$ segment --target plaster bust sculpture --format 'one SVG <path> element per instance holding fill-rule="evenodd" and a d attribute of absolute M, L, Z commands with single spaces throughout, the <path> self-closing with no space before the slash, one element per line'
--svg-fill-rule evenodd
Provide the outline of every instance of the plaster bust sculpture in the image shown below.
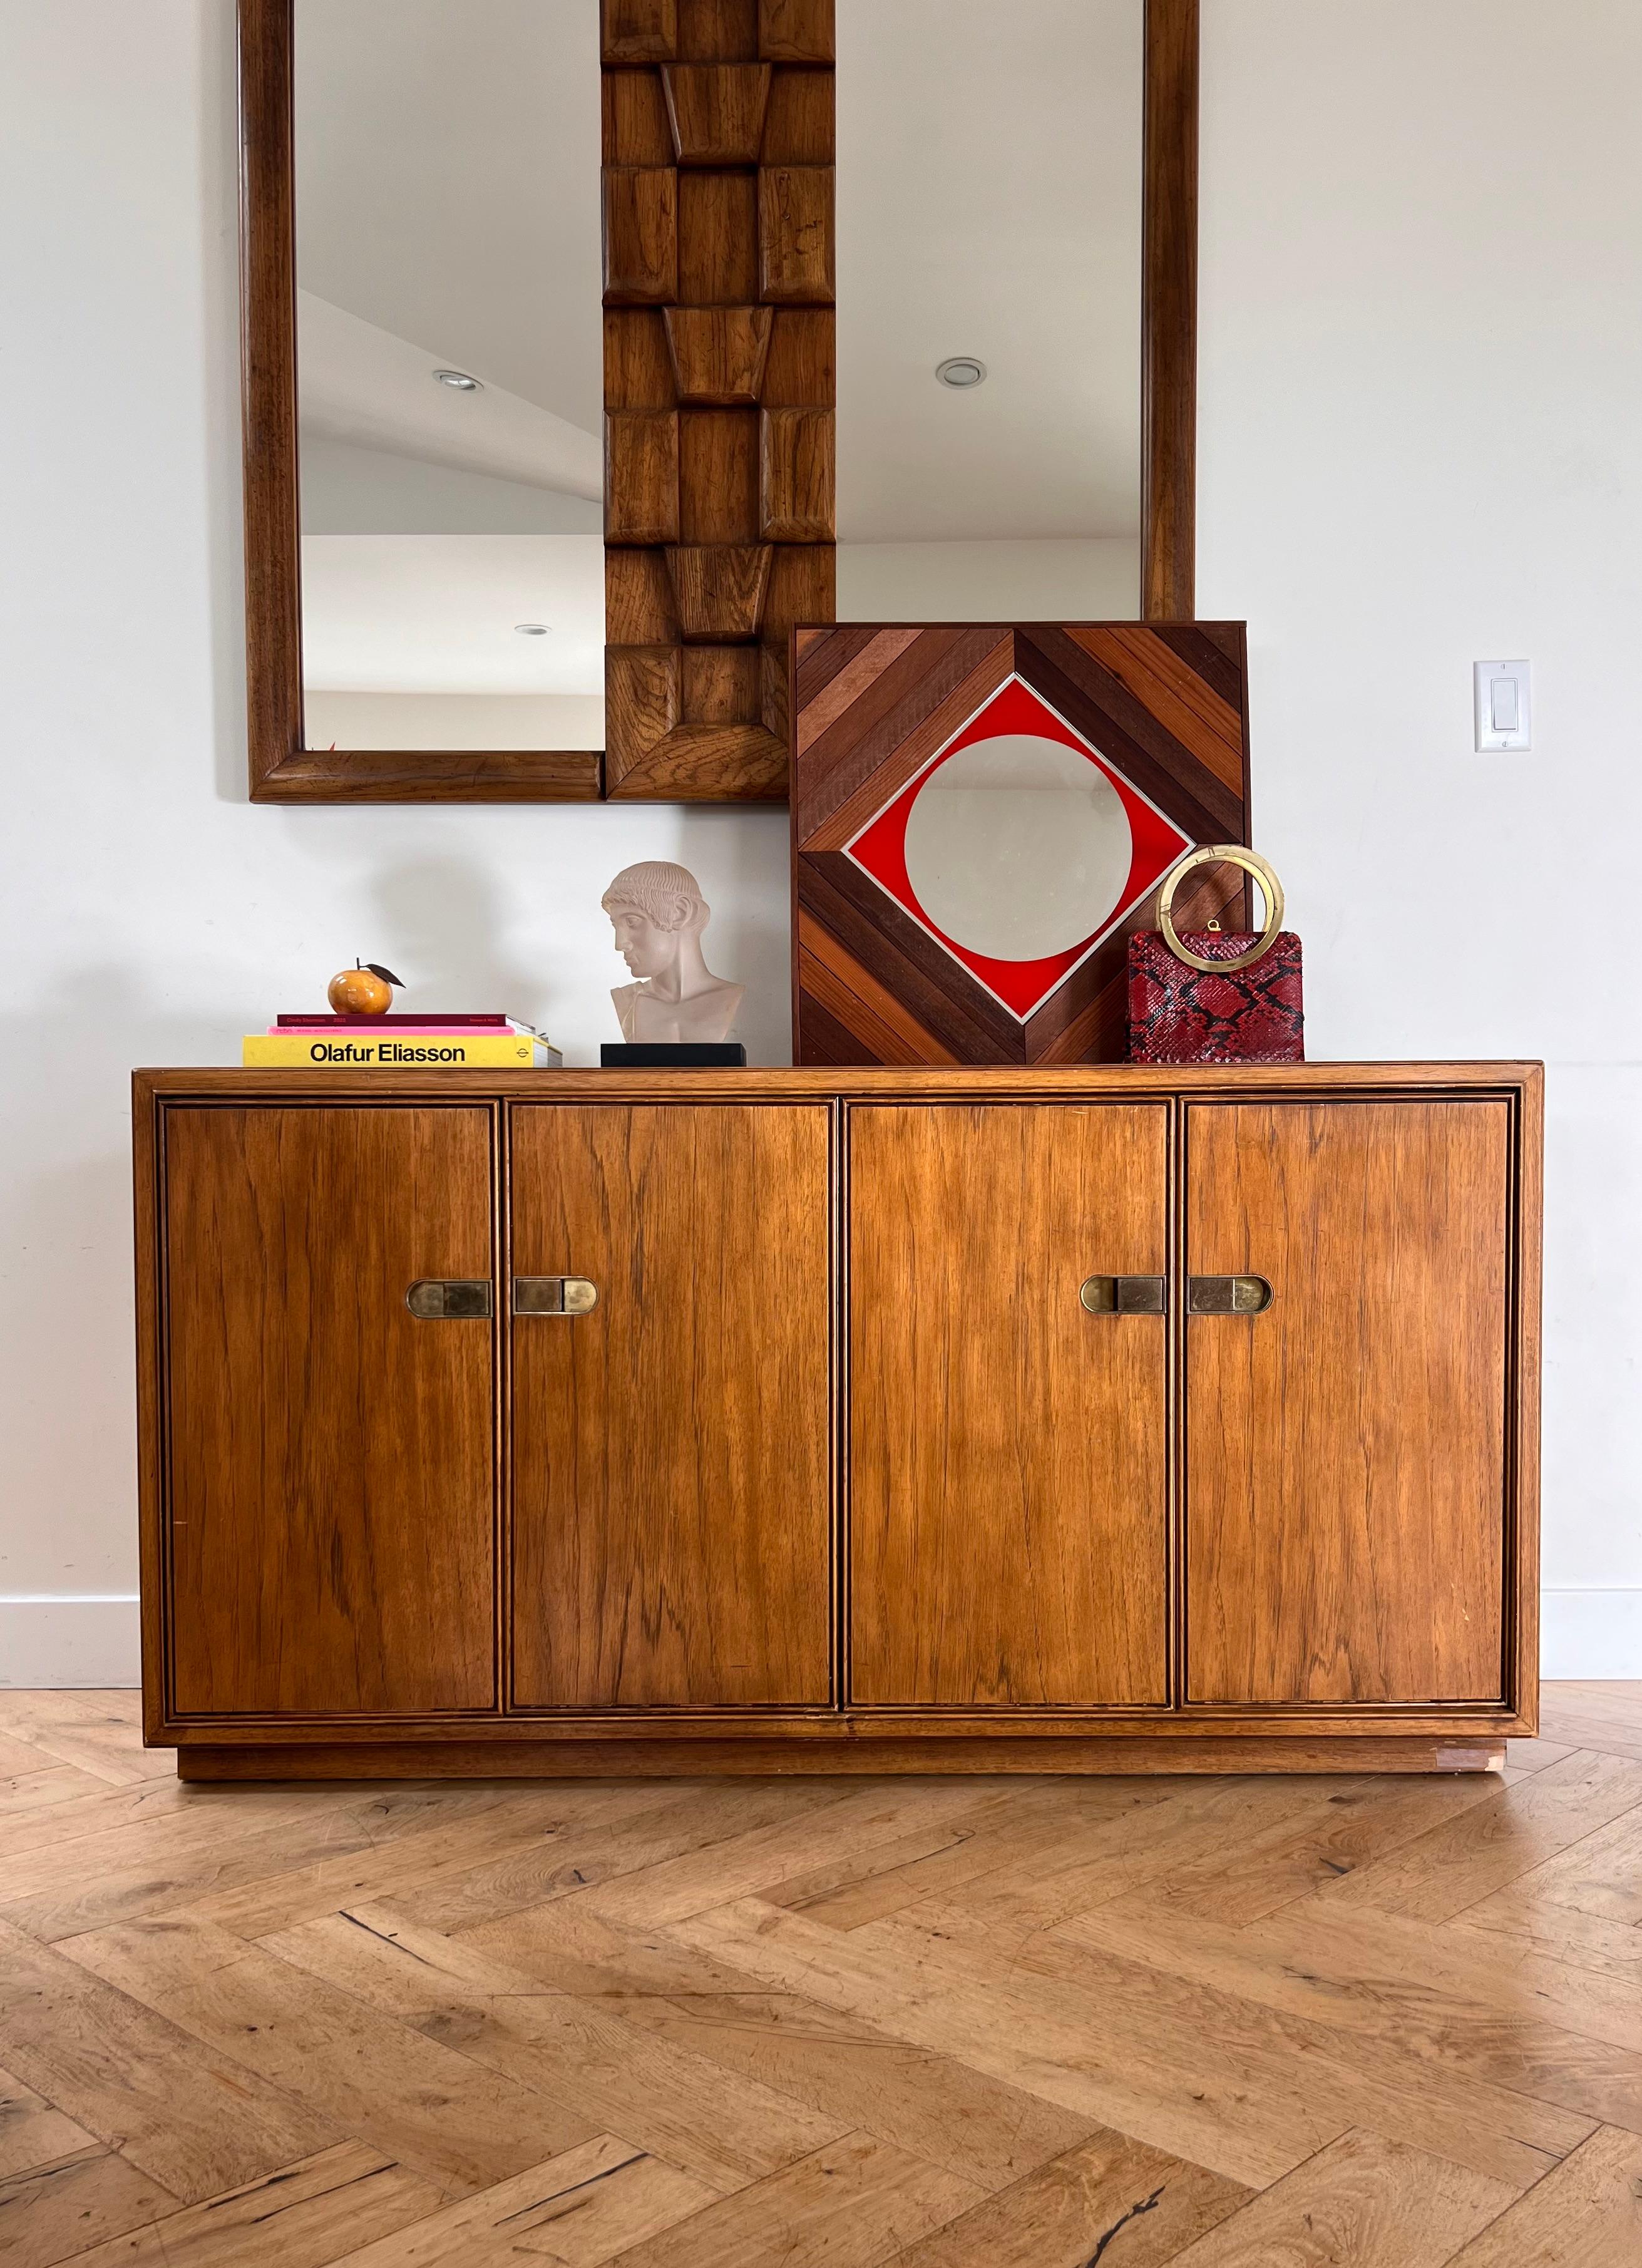
<path fill-rule="evenodd" d="M 613 924 L 615 944 L 636 982 L 612 989 L 612 996 L 624 1040 L 629 1042 L 717 1042 L 729 1037 L 745 988 L 714 976 L 706 967 L 700 938 L 711 915 L 693 874 L 672 862 L 651 861 L 633 865 L 618 874 L 600 901 Z"/>

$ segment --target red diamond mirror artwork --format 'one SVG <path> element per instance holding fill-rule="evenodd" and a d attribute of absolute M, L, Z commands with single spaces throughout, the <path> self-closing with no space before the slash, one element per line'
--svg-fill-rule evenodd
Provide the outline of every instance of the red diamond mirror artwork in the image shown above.
<path fill-rule="evenodd" d="M 1180 854 L 1201 840 L 1247 841 L 1247 762 L 1242 624 L 849 625 L 795 632 L 792 796 L 797 930 L 795 959 L 795 1060 L 815 1064 L 1032 1063 L 1123 1058 L 1127 933 L 1154 923 L 1156 887 Z M 1237 877 L 1217 868 L 1183 892 L 1182 923 L 1242 916 Z"/>
<path fill-rule="evenodd" d="M 1130 909 L 1155 889 L 1191 840 L 1022 680 L 1013 675 L 846 848 L 847 854 L 1023 1023 Z"/>

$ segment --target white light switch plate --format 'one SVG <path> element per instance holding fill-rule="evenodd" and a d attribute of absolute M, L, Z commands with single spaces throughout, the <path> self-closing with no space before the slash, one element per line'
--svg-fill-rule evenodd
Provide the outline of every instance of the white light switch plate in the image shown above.
<path fill-rule="evenodd" d="M 1477 662 L 1474 665 L 1475 742 L 1477 751 L 1527 750 L 1531 747 L 1531 670 L 1528 659 Z"/>

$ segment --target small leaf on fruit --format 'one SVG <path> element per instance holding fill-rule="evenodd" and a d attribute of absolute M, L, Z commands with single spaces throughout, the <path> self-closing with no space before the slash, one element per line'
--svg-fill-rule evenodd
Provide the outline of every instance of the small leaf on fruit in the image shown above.
<path fill-rule="evenodd" d="M 385 967 L 375 963 L 364 963 L 363 966 L 372 974 L 384 982 L 398 989 L 403 989 L 403 982 Z"/>

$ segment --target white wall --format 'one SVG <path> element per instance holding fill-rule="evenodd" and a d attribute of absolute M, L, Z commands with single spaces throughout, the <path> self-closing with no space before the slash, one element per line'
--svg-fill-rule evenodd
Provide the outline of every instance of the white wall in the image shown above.
<path fill-rule="evenodd" d="M 0 1601 L 136 1590 L 128 1079 L 129 1065 L 236 1062 L 240 1035 L 282 1008 L 322 1006 L 327 976 L 358 955 L 381 959 L 412 982 L 405 1005 L 503 1007 L 550 1027 L 573 1061 L 596 1061 L 599 1040 L 618 1037 L 607 990 L 626 978 L 597 898 L 617 869 L 637 858 L 682 858 L 716 909 L 707 942 L 711 966 L 750 987 L 742 1031 L 755 1063 L 788 1057 L 787 814 L 659 808 L 263 809 L 246 802 L 237 416 L 231 8 L 223 0 L 0 0 L 0 291 L 9 350 L 0 358 L 0 721 L 6 788 L 0 895 Z M 0 1605 L 0 1683 L 128 1680 L 136 1671 L 133 1609 Z"/>
<path fill-rule="evenodd" d="M 1199 612 L 1250 622 L 1256 838 L 1279 865 L 1308 954 L 1308 1043 L 1318 1057 L 1543 1057 L 1549 1064 L 1543 1566 L 1547 1668 L 1564 1675 L 1642 1674 L 1642 1007 L 1628 949 L 1642 793 L 1632 679 L 1642 590 L 1642 179 L 1637 133 L 1642 9 L 1624 0 L 1204 0 Z M 1530 656 L 1538 707 L 1531 755 L 1472 754 L 1471 661 Z"/>
<path fill-rule="evenodd" d="M 1552 1669 L 1642 1675 L 1642 1053 L 1625 942 L 1627 849 L 1642 814 L 1626 677 L 1639 597 L 1642 201 L 1630 110 L 1642 70 L 1642 12 L 1618 0 L 1205 0 L 1201 610 L 1250 622 L 1257 835 L 1282 869 L 1308 948 L 1312 1048 L 1317 1056 L 1545 1054 L 1550 1060 L 1545 1557 Z M 784 815 L 666 810 L 253 811 L 243 799 L 230 25 L 226 0 L 0 0 L 0 298 L 16 347 L 1 359 L 0 718 L 9 792 L 1 893 L 0 1594 L 128 1594 L 134 1588 L 126 1069 L 131 1063 L 224 1062 L 273 1008 L 316 1000 L 332 968 L 364 953 L 418 980 L 408 1004 L 494 1001 L 549 1024 L 583 1061 L 608 1027 L 604 990 L 617 977 L 596 905 L 604 880 L 630 858 L 681 856 L 718 905 L 715 965 L 751 983 L 754 1058 L 786 1049 Z M 0 1607 L 0 1681 L 120 1678 L 132 1672 L 128 1606 Z M 1535 659 L 1540 718 L 1532 756 L 1470 755 L 1470 662 L 1518 652 Z"/>

